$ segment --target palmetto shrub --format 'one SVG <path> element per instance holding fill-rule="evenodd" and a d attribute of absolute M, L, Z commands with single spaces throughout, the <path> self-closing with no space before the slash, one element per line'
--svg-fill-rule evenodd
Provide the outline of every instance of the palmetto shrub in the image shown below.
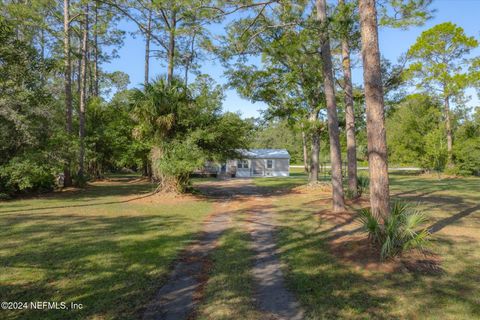
<path fill-rule="evenodd" d="M 360 175 L 360 176 L 357 177 L 357 190 L 358 196 L 361 196 L 368 190 L 370 181 L 369 178 L 370 177 Z"/>
<path fill-rule="evenodd" d="M 370 240 L 381 248 L 381 259 L 387 259 L 396 256 L 403 252 L 413 249 L 423 249 L 429 240 L 430 234 L 428 230 L 422 226 L 427 220 L 426 215 L 415 206 L 404 202 L 393 202 L 390 215 L 384 221 L 372 213 L 370 209 L 365 209 L 361 210 L 359 220 L 365 232 L 367 232 Z"/>

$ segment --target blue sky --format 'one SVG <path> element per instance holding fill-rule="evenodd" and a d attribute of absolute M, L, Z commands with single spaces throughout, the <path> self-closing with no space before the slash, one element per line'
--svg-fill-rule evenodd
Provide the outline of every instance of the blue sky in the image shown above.
<path fill-rule="evenodd" d="M 467 35 L 474 36 L 480 40 L 480 25 L 478 15 L 480 11 L 480 0 L 435 0 L 432 7 L 436 9 L 435 17 L 427 22 L 424 26 L 411 28 L 405 30 L 386 28 L 381 29 L 379 36 L 382 55 L 393 62 L 397 61 L 398 57 L 407 51 L 421 32 L 439 23 L 450 21 L 464 28 Z M 103 67 L 108 71 L 123 71 L 130 75 L 131 87 L 139 86 L 143 83 L 144 71 L 144 42 L 141 36 L 133 37 L 127 35 L 124 45 L 119 51 L 119 57 Z M 223 109 L 231 111 L 240 111 L 243 117 L 259 117 L 259 111 L 267 106 L 262 103 L 252 103 L 239 97 L 235 90 L 227 90 Z M 209 74 L 220 84 L 225 84 L 222 65 L 211 59 L 203 62 L 202 72 Z M 165 64 L 158 60 L 152 60 L 150 72 L 152 77 L 166 72 Z M 356 68 L 353 72 L 353 82 L 362 83 L 362 73 L 360 68 Z M 123 30 L 136 31 L 135 25 L 124 21 L 120 26 Z M 472 89 L 466 92 L 472 96 L 471 105 L 478 105 L 479 101 L 476 94 Z M 478 48 L 474 54 L 480 54 L 480 50 Z"/>

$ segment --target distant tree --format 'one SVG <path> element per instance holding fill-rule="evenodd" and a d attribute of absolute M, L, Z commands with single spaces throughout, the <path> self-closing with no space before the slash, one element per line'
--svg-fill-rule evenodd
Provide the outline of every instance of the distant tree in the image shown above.
<path fill-rule="evenodd" d="M 320 51 L 322 59 L 322 68 L 324 83 L 325 96 L 327 109 L 330 150 L 331 167 L 332 189 L 333 211 L 337 212 L 345 210 L 345 206 L 343 188 L 342 169 L 341 152 L 339 136 L 338 121 L 335 91 L 335 83 L 333 75 L 332 58 L 328 28 L 327 5 L 325 0 L 316 0 L 317 17 L 320 23 Z"/>
<path fill-rule="evenodd" d="M 382 26 L 405 29 L 411 26 L 420 26 L 424 24 L 426 20 L 432 18 L 434 11 L 429 7 L 434 0 L 378 0 L 377 2 L 379 17 L 379 25 Z"/>
<path fill-rule="evenodd" d="M 455 173 L 466 175 L 480 175 L 480 107 L 476 107 L 474 113 L 459 126 L 455 133 L 456 143 L 453 148 L 453 152 L 456 163 L 456 168 Z"/>
<path fill-rule="evenodd" d="M 472 49 L 478 47 L 479 43 L 474 37 L 468 37 L 462 28 L 450 22 L 446 22 L 435 26 L 421 34 L 414 45 L 408 50 L 408 55 L 412 62 L 408 70 L 407 75 L 415 80 L 419 88 L 424 88 L 437 95 L 444 101 L 444 114 L 446 133 L 448 157 L 448 165 L 453 167 L 453 134 L 451 108 L 450 104 L 452 99 L 457 96 L 462 95 L 465 89 L 472 84 L 469 69 L 473 60 L 468 59 L 468 55 Z"/>
<path fill-rule="evenodd" d="M 431 97 L 425 94 L 415 94 L 406 97 L 395 109 L 392 114 L 388 117 L 386 126 L 387 130 L 387 139 L 389 147 L 389 158 L 396 163 L 414 164 L 423 168 L 428 169 L 442 170 L 445 165 L 447 156 L 446 145 L 444 142 L 444 131 L 442 127 L 442 121 L 441 102 L 435 97 Z"/>
<path fill-rule="evenodd" d="M 355 43 L 359 36 L 357 27 L 358 23 L 357 15 L 355 11 L 356 2 L 347 2 L 344 0 L 339 0 L 338 4 L 336 21 L 338 26 L 337 30 L 338 34 L 337 36 L 340 40 L 343 75 L 343 86 L 345 109 L 345 125 L 347 148 L 347 163 L 348 189 L 352 197 L 356 197 L 358 188 L 357 183 L 357 154 L 355 120 L 354 103 L 351 64 L 351 59 L 352 43 Z"/>
<path fill-rule="evenodd" d="M 302 137 L 301 133 L 289 124 L 287 120 L 271 120 L 257 128 L 251 144 L 251 148 L 264 148 L 287 149 L 291 157 L 291 163 L 303 163 L 303 158 Z"/>

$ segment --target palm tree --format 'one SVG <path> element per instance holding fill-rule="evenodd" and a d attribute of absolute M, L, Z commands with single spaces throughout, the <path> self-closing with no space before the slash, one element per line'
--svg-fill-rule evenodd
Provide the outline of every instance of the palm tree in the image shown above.
<path fill-rule="evenodd" d="M 170 83 L 162 77 L 155 81 L 144 86 L 144 90 L 135 89 L 132 95 L 132 117 L 137 123 L 133 133 L 135 138 L 147 141 L 151 146 L 150 159 L 153 164 L 152 168 L 153 178 L 160 183 L 157 190 L 177 191 L 181 182 L 178 180 L 183 177 L 170 176 L 161 171 L 158 165 L 164 156 L 168 143 L 175 135 L 179 130 L 185 130 L 185 124 L 179 121 L 183 111 L 188 113 L 188 108 L 194 101 L 191 94 L 186 86 L 182 82 L 175 79 Z"/>

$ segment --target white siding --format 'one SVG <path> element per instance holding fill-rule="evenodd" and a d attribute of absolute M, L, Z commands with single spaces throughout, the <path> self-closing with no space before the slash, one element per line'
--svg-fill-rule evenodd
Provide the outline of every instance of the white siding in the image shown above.
<path fill-rule="evenodd" d="M 236 177 L 276 177 L 282 177 L 289 176 L 289 161 L 288 157 L 287 159 L 249 159 L 249 168 L 237 168 L 237 159 L 227 160 L 227 171 L 232 172 L 236 172 Z M 267 160 L 273 160 L 273 168 L 267 168 Z"/>

